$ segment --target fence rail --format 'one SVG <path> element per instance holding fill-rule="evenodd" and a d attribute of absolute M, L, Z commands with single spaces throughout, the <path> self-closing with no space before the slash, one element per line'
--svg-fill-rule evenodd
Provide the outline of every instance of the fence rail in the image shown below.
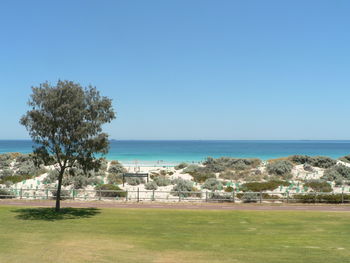
<path fill-rule="evenodd" d="M 315 192 L 298 193 L 282 192 L 218 192 L 200 191 L 196 192 L 182 191 L 178 191 L 136 190 L 123 190 L 119 191 L 105 190 L 95 190 L 73 189 L 71 190 L 62 190 L 61 197 L 62 200 L 83 200 L 90 201 L 94 200 L 113 201 L 134 201 L 138 202 L 143 201 L 161 201 L 180 202 L 184 201 L 191 202 L 228 202 L 261 203 L 265 202 L 302 203 L 350 203 L 350 192 L 333 193 Z M 7 199 L 11 198 L 18 199 L 32 199 L 46 200 L 55 199 L 56 195 L 56 189 L 22 189 L 0 188 L 0 199 Z"/>

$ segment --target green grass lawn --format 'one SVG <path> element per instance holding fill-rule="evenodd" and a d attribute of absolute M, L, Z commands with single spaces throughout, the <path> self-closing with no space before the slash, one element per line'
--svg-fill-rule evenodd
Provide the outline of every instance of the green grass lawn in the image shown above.
<path fill-rule="evenodd" d="M 133 209 L 75 209 L 65 210 L 65 214 L 57 216 L 47 209 L 10 207 L 0 207 L 0 262 L 8 263 L 15 262 L 130 262 L 248 262 L 264 263 L 273 262 L 279 263 L 288 262 L 318 262 L 337 263 L 350 262 L 350 213 L 333 212 L 239 211 L 204 211 Z"/>

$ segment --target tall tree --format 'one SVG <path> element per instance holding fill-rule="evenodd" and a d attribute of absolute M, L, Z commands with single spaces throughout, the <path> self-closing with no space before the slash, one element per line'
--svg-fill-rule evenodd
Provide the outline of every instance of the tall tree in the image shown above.
<path fill-rule="evenodd" d="M 71 168 L 77 162 L 87 170 L 99 168 L 99 161 L 94 157 L 98 153 L 107 154 L 109 146 L 108 135 L 102 132 L 102 125 L 111 122 L 115 117 L 111 99 L 101 96 L 99 92 L 94 87 L 90 86 L 83 88 L 80 84 L 69 81 L 58 81 L 55 87 L 46 82 L 36 87 L 32 87 L 32 93 L 28 103 L 31 109 L 21 118 L 20 123 L 26 127 L 35 145 L 34 152 L 38 158 L 44 161 L 50 159 L 54 161 L 59 172 L 56 199 L 56 211 L 60 211 L 60 204 L 62 180 L 66 170 Z"/>

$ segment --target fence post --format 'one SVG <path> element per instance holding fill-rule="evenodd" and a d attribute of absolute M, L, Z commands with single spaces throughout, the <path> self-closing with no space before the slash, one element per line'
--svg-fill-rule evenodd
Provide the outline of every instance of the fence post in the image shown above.
<path fill-rule="evenodd" d="M 152 197 L 152 201 L 155 201 L 155 190 L 153 190 Z"/>
<path fill-rule="evenodd" d="M 46 200 L 50 199 L 48 197 L 48 189 L 44 190 L 46 191 Z"/>
<path fill-rule="evenodd" d="M 316 205 L 317 192 L 315 192 L 314 198 L 314 202 Z"/>
<path fill-rule="evenodd" d="M 262 191 L 260 191 L 260 205 L 262 202 Z"/>
<path fill-rule="evenodd" d="M 178 191 L 179 201 L 180 203 L 181 201 L 181 191 Z"/>
<path fill-rule="evenodd" d="M 22 199 L 22 187 L 20 190 L 20 199 Z"/>
<path fill-rule="evenodd" d="M 289 203 L 289 191 L 287 191 L 287 203 Z"/>
<path fill-rule="evenodd" d="M 72 189 L 72 199 L 75 200 L 75 189 Z"/>
<path fill-rule="evenodd" d="M 137 188 L 137 202 L 139 202 L 139 188 Z"/>
<path fill-rule="evenodd" d="M 235 202 L 235 189 L 233 189 L 232 194 L 232 198 L 234 204 Z"/>
<path fill-rule="evenodd" d="M 204 192 L 206 193 L 206 202 L 208 202 L 208 191 Z"/>
<path fill-rule="evenodd" d="M 128 190 L 126 190 L 126 201 L 128 201 Z"/>
<path fill-rule="evenodd" d="M 342 205 L 344 202 L 344 191 L 342 191 Z"/>

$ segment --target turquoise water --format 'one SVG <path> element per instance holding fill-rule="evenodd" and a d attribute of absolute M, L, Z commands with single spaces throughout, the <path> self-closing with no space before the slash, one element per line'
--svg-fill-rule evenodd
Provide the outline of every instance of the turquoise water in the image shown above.
<path fill-rule="evenodd" d="M 111 160 L 119 160 L 124 163 L 132 163 L 137 160 L 141 163 L 157 164 L 176 163 L 183 161 L 192 162 L 200 162 L 209 156 L 216 157 L 226 156 L 247 158 L 254 157 L 260 158 L 264 160 L 298 154 L 302 154 L 314 156 L 319 155 L 328 156 L 334 158 L 350 154 L 350 141 L 211 141 L 207 140 L 199 141 L 190 140 L 186 141 L 116 141 L 112 140 L 110 144 L 110 149 L 109 153 L 106 157 Z M 32 145 L 31 141 L 19 140 L 0 140 L 0 153 L 13 152 L 29 153 L 32 149 Z"/>

